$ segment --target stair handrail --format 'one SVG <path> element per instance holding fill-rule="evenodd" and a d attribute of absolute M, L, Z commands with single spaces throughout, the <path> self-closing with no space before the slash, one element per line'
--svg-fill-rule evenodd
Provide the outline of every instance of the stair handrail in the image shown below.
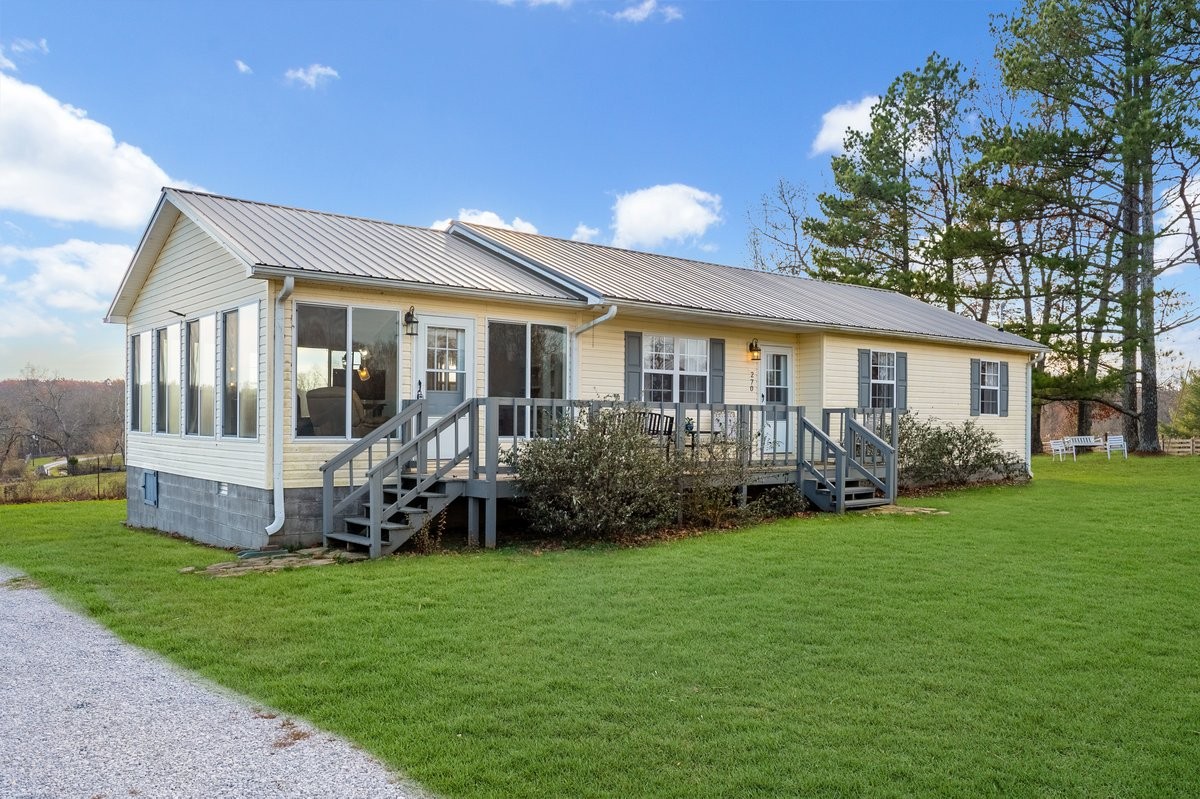
<path fill-rule="evenodd" d="M 833 496 L 835 510 L 840 513 L 844 510 L 845 492 L 845 480 L 848 456 L 846 450 L 831 437 L 820 427 L 812 423 L 807 416 L 800 416 L 801 428 L 800 445 L 797 454 L 797 469 L 802 477 L 806 470 L 819 485 L 823 485 Z M 834 460 L 834 478 L 831 480 L 808 459 L 803 440 L 803 432 L 809 435 L 822 446 L 822 461 L 827 453 L 832 453 Z"/>
<path fill-rule="evenodd" d="M 868 428 L 857 421 L 852 414 L 847 413 L 844 420 L 844 449 L 847 454 L 849 468 L 853 469 L 884 493 L 890 502 L 894 502 L 896 495 L 896 451 L 894 447 Z M 874 469 L 868 469 L 853 455 L 856 451 L 855 438 L 876 449 L 884 458 L 885 475 L 882 480 L 874 473 Z"/>
<path fill-rule="evenodd" d="M 354 480 L 353 460 L 366 452 L 369 470 L 374 464 L 373 448 L 382 441 L 386 444 L 386 455 L 390 455 L 393 442 L 392 434 L 401 430 L 400 444 L 413 436 L 411 431 L 405 432 L 403 428 L 410 427 L 419 434 L 426 410 L 426 400 L 420 399 L 411 402 L 398 413 L 340 452 L 318 466 L 322 476 L 322 534 L 332 532 L 335 516 L 363 496 L 369 490 L 366 482 L 356 485 Z M 333 498 L 337 471 L 350 466 L 347 480 L 350 490 L 348 494 L 336 503 Z"/>
<path fill-rule="evenodd" d="M 370 541 L 370 556 L 374 558 L 380 555 L 382 547 L 382 522 L 398 509 L 405 507 L 425 490 L 442 479 L 459 464 L 471 457 L 478 444 L 469 435 L 465 448 L 458 448 L 449 459 L 436 459 L 439 464 L 433 471 L 420 476 L 413 486 L 401 492 L 398 481 L 397 500 L 385 506 L 383 502 L 383 490 L 385 477 L 398 474 L 410 460 L 426 461 L 422 456 L 424 449 L 429 443 L 437 441 L 440 435 L 477 411 L 481 401 L 474 398 L 466 400 L 448 412 L 436 422 L 418 433 L 368 471 L 366 477 L 369 494 Z"/>

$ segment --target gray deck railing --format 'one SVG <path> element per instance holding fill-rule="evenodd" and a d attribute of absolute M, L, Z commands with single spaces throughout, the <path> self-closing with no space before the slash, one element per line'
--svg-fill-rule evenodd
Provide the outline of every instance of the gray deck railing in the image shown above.
<path fill-rule="evenodd" d="M 492 397 L 469 399 L 430 425 L 425 401 L 417 401 L 365 437 L 321 465 L 324 531 L 332 531 L 335 517 L 369 498 L 372 542 L 380 541 L 382 521 L 465 462 L 467 479 L 482 485 L 469 494 L 483 503 L 482 509 L 473 502 L 467 507 L 472 542 L 478 542 L 479 510 L 484 510 L 488 545 L 494 545 L 498 479 L 513 470 L 503 455 L 531 437 L 554 436 L 559 421 L 585 413 L 597 415 L 604 411 L 652 413 L 671 419 L 671 434 L 658 436 L 668 458 L 695 456 L 710 445 L 741 460 L 744 467 L 793 472 L 797 487 L 810 478 L 832 493 L 837 508 L 843 508 L 846 478 L 867 480 L 891 500 L 895 498 L 896 413 L 888 409 L 824 409 L 820 427 L 807 417 L 803 406 L 714 403 L 669 403 Z M 418 478 L 387 505 L 383 503 L 384 486 L 399 485 L 402 474 Z M 333 499 L 339 484 L 349 490 L 338 500 Z"/>
<path fill-rule="evenodd" d="M 417 400 L 410 403 L 397 414 L 376 428 L 368 435 L 353 443 L 344 450 L 321 464 L 319 470 L 322 475 L 322 531 L 332 531 L 334 518 L 363 500 L 369 488 L 364 477 L 379 461 L 392 455 L 395 450 L 413 439 L 425 428 L 424 419 L 426 404 L 424 400 Z M 348 490 L 346 495 L 335 501 L 335 492 L 339 479 Z"/>

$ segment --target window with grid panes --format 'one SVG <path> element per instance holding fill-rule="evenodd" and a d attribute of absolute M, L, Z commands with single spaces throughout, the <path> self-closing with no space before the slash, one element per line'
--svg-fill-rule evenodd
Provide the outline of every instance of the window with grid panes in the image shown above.
<path fill-rule="evenodd" d="M 693 339 L 656 335 L 646 335 L 643 340 L 643 399 L 647 402 L 665 402 L 702 403 L 707 402 L 708 390 L 708 341 L 704 339 Z"/>
<path fill-rule="evenodd" d="M 984 415 L 999 415 L 1000 374 L 1000 365 L 998 361 L 992 361 L 982 360 L 980 364 L 980 413 Z"/>
<path fill-rule="evenodd" d="M 896 354 L 892 352 L 871 351 L 871 407 L 880 408 L 895 408 L 896 386 Z"/>

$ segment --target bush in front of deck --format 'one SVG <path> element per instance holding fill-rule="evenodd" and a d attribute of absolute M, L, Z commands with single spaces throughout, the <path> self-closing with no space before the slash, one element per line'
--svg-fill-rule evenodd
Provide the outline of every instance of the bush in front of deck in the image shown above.
<path fill-rule="evenodd" d="M 640 418 L 635 414 L 603 410 L 593 415 L 581 408 L 577 415 L 556 421 L 550 435 L 525 441 L 509 457 L 516 467 L 518 489 L 526 501 L 524 513 L 533 531 L 542 535 L 569 538 L 604 538 L 622 534 L 651 532 L 673 522 L 678 512 L 676 471 L 667 458 L 663 440 L 644 434 Z"/>
<path fill-rule="evenodd" d="M 973 481 L 992 479 L 1013 479 L 1025 474 L 1024 462 L 1020 457 L 1004 451 L 997 435 L 969 420 L 959 424 L 941 423 L 934 417 L 924 421 L 913 412 L 900 418 L 898 461 L 899 483 L 906 487 L 938 485 L 964 485 Z"/>

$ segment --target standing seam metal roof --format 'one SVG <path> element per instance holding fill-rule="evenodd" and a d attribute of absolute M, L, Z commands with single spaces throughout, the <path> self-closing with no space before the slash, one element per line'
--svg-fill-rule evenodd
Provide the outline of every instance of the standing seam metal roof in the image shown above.
<path fill-rule="evenodd" d="M 776 319 L 811 325 L 952 339 L 1027 349 L 1042 349 L 1037 343 L 946 310 L 891 291 L 652 254 L 460 222 L 456 223 L 535 263 L 589 285 L 610 301 L 632 301 L 695 310 Z"/>
<path fill-rule="evenodd" d="M 169 199 L 248 257 L 253 265 L 286 268 L 334 276 L 401 281 L 409 283 L 478 290 L 561 300 L 580 300 L 579 295 L 534 274 L 527 269 L 496 257 L 475 245 L 441 231 L 254 202 L 176 189 L 167 189 Z"/>

